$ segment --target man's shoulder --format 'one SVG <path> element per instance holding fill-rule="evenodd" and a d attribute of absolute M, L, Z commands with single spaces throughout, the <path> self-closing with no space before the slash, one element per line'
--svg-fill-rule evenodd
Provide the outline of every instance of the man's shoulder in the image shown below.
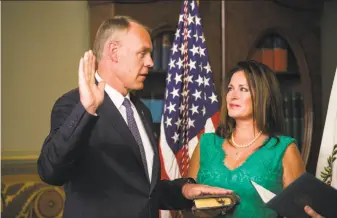
<path fill-rule="evenodd" d="M 71 97 L 75 97 L 79 98 L 79 88 L 77 88 L 79 87 L 75 88 L 63 94 L 62 96 Z"/>
<path fill-rule="evenodd" d="M 78 88 L 75 88 L 63 94 L 56 100 L 55 104 L 63 102 L 72 102 L 76 103 L 80 101 L 79 90 Z"/>

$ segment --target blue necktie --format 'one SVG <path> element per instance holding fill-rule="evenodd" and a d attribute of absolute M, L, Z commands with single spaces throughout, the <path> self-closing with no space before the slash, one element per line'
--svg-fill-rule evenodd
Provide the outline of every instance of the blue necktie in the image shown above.
<path fill-rule="evenodd" d="M 139 145 L 142 161 L 144 165 L 145 170 L 147 174 L 148 175 L 149 175 L 148 172 L 147 164 L 144 147 L 141 138 L 140 133 L 137 126 L 134 116 L 133 111 L 131 107 L 131 103 L 129 99 L 127 98 L 125 98 L 123 104 L 124 105 L 126 109 L 127 121 L 128 126 L 138 145 Z"/>

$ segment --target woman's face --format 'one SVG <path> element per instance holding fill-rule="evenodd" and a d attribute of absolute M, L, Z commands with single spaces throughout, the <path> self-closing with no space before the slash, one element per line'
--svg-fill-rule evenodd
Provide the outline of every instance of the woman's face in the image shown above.
<path fill-rule="evenodd" d="M 252 100 L 251 95 L 245 74 L 243 70 L 234 73 L 230 81 L 228 89 L 228 92 L 226 96 L 228 115 L 232 118 L 236 120 L 240 120 L 238 119 L 245 120 L 252 119 L 253 117 Z"/>

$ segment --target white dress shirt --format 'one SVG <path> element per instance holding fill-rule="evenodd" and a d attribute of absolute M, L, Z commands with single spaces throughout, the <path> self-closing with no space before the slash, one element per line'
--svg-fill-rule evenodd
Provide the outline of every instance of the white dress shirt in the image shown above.
<path fill-rule="evenodd" d="M 124 97 L 123 95 L 113 88 L 107 84 L 105 86 L 105 91 L 121 114 L 127 125 L 127 120 L 126 109 L 124 105 L 123 106 L 124 98 L 128 98 L 130 101 L 136 123 L 139 130 L 142 142 L 144 147 L 147 164 L 148 171 L 150 183 L 151 181 L 152 176 L 153 160 L 154 152 L 148 136 L 145 129 L 137 110 L 130 99 L 129 93 Z M 96 71 L 95 76 L 98 82 L 102 81 L 102 79 Z"/>

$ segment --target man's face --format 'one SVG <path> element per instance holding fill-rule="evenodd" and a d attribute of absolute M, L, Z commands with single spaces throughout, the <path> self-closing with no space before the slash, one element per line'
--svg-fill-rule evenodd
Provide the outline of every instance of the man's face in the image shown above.
<path fill-rule="evenodd" d="M 153 62 L 151 57 L 152 45 L 151 39 L 149 34 L 144 28 L 137 24 L 132 23 L 127 33 L 122 37 L 118 51 L 117 77 L 123 85 L 125 89 L 130 90 L 138 90 L 143 89 L 145 79 L 148 73 L 149 68 L 153 66 Z"/>

